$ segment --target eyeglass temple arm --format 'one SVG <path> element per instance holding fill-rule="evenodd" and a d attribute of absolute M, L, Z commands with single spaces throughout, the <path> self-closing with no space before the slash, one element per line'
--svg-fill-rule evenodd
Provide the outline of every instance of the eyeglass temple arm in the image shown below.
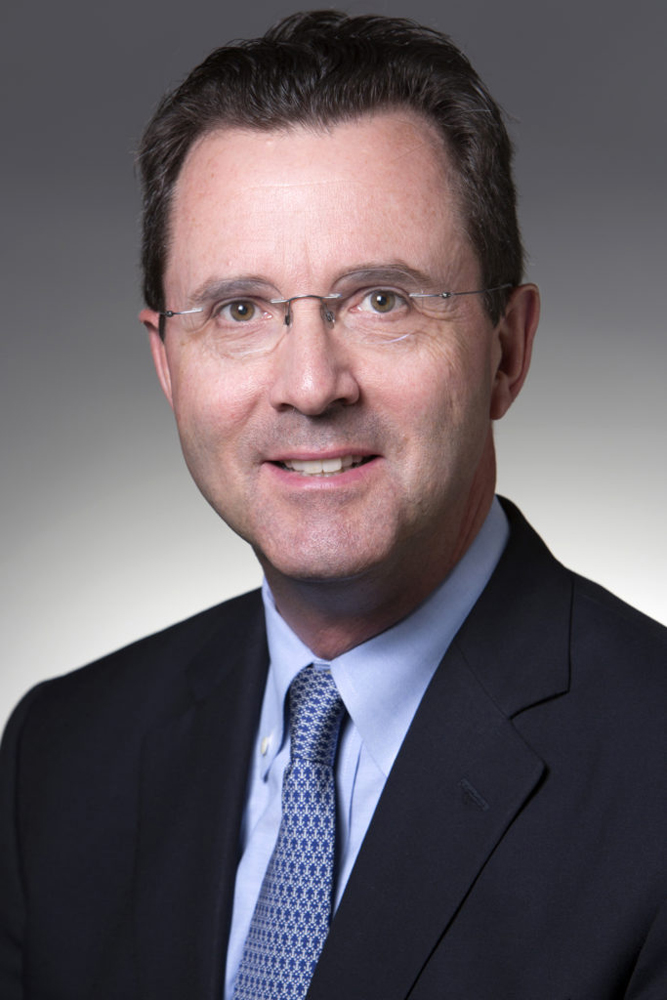
<path fill-rule="evenodd" d="M 499 286 L 481 289 L 456 292 L 449 292 L 447 291 L 435 293 L 409 293 L 409 298 L 419 298 L 436 297 L 446 299 L 453 297 L 468 295 L 473 295 L 489 293 L 502 290 L 513 287 L 511 283 L 506 283 Z"/>

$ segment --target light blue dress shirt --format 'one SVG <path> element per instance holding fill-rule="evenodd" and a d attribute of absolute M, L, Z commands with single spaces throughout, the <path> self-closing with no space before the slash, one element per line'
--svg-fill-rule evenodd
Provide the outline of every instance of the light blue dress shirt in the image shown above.
<path fill-rule="evenodd" d="M 285 699 L 292 680 L 303 667 L 311 663 L 330 669 L 346 709 L 336 763 L 337 807 L 337 851 L 334 907 L 338 905 L 388 775 L 424 693 L 444 653 L 486 585 L 504 549 L 509 533 L 508 522 L 496 498 L 482 528 L 465 554 L 441 585 L 411 614 L 396 625 L 327 663 L 317 658 L 279 615 L 265 580 L 263 590 L 270 663 L 252 762 L 242 833 L 243 854 L 237 871 L 230 938 L 227 957 L 226 998 L 232 997 L 234 981 L 263 877 L 275 844 L 280 823 L 282 776 L 289 759 L 290 740 L 285 725 Z"/>

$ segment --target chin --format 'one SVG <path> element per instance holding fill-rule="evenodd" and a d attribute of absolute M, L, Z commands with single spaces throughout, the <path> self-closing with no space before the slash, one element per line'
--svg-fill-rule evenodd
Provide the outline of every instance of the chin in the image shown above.
<path fill-rule="evenodd" d="M 360 577 L 372 568 L 372 564 L 358 558 L 358 556 L 346 558 L 339 552 L 332 552 L 327 555 L 305 555 L 295 558 L 293 554 L 289 559 L 277 557 L 270 558 L 264 553 L 255 549 L 256 554 L 267 575 L 271 576 L 271 571 L 291 580 L 307 583 L 330 583 L 341 582 Z"/>
<path fill-rule="evenodd" d="M 383 549 L 361 548 L 357 539 L 346 538 L 344 542 L 338 533 L 336 538 L 311 538 L 308 543 L 285 546 L 265 545 L 252 545 L 257 557 L 268 576 L 273 572 L 290 579 L 307 583 L 334 583 L 361 577 L 382 563 L 387 554 Z"/>

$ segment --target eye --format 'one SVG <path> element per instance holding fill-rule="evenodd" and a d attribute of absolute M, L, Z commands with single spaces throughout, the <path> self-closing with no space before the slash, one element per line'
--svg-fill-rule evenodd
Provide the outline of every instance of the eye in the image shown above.
<path fill-rule="evenodd" d="M 235 300 L 220 307 L 217 311 L 218 316 L 226 319 L 230 319 L 236 322 L 243 323 L 253 319 L 257 312 L 257 307 L 251 300 Z"/>
<path fill-rule="evenodd" d="M 409 303 L 405 296 L 395 291 L 388 289 L 373 289 L 363 295 L 359 306 L 360 312 L 373 313 L 381 316 L 388 315 L 396 315 L 403 312 L 406 307 L 409 307 Z"/>
<path fill-rule="evenodd" d="M 371 309 L 380 313 L 386 313 L 390 312 L 395 308 L 397 297 L 395 293 L 385 290 L 376 290 L 368 294 L 367 298 Z"/>

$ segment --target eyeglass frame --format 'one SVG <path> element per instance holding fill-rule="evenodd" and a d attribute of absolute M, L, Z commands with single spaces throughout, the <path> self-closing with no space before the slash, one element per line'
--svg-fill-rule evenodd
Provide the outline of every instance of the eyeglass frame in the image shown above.
<path fill-rule="evenodd" d="M 343 298 L 343 293 L 330 293 L 326 295 L 320 295 L 313 293 L 306 293 L 286 298 L 269 299 L 268 302 L 273 305 L 285 305 L 284 325 L 289 327 L 292 322 L 292 311 L 291 306 L 294 301 L 305 299 L 318 299 L 321 303 L 324 319 L 333 326 L 336 318 L 333 312 L 326 308 L 326 302 Z M 434 293 L 413 292 L 404 294 L 407 298 L 416 299 L 435 298 L 448 299 L 461 296 L 476 295 L 495 292 L 514 287 L 511 283 L 506 283 L 490 288 L 456 292 L 446 291 Z M 164 328 L 166 319 L 184 315 L 191 315 L 205 312 L 207 307 L 201 306 L 185 310 L 166 310 L 157 312 L 160 319 L 159 331 L 162 338 L 164 334 Z M 244 296 L 238 296 L 239 301 L 243 300 Z M 379 286 L 378 291 L 384 290 Z"/>

